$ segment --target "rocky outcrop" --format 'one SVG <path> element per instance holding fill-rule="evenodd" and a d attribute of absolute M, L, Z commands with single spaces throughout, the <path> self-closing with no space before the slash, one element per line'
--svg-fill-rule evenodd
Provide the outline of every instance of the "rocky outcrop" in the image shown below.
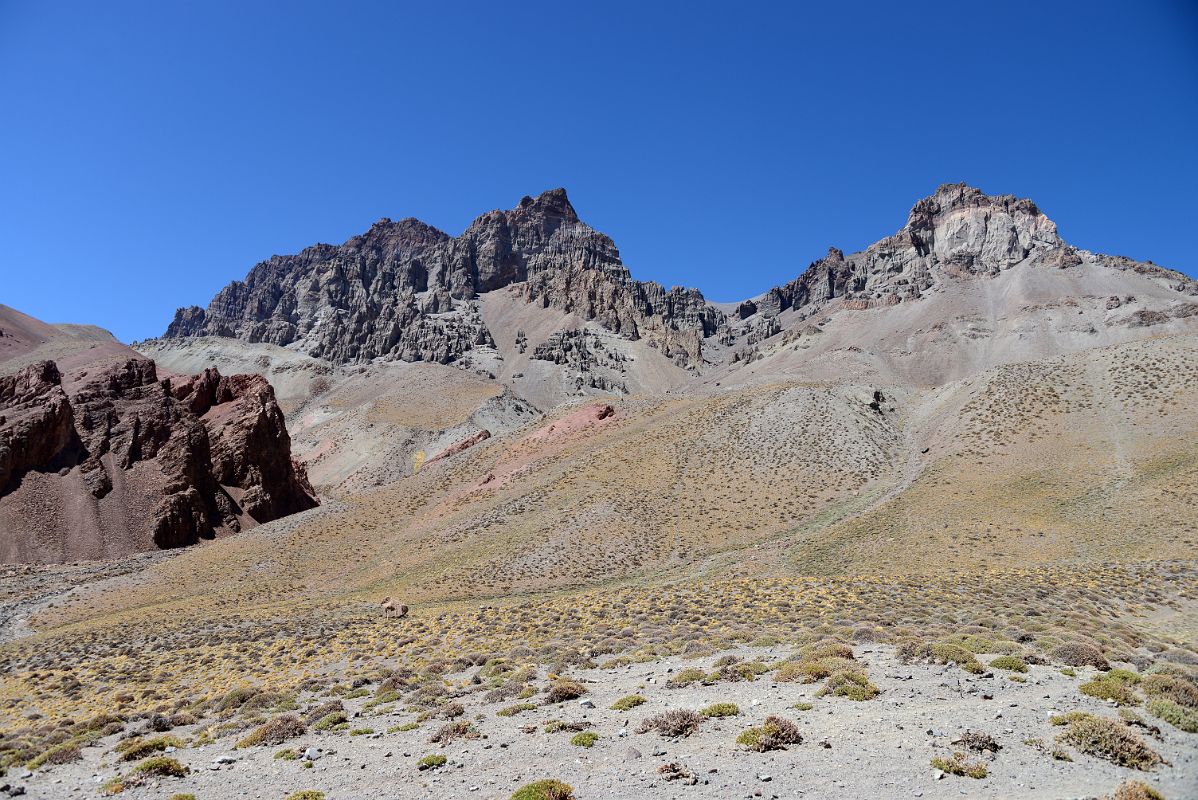
<path fill-rule="evenodd" d="M 575 391 L 580 392 L 585 388 L 624 394 L 628 393 L 627 384 L 619 378 L 626 373 L 625 357 L 618 351 L 605 346 L 601 336 L 585 328 L 555 333 L 534 348 L 531 359 L 550 362 L 565 368 L 572 373 Z"/>
<path fill-rule="evenodd" d="M 1198 316 L 1198 303 L 1183 303 L 1162 309 L 1140 309 L 1133 312 L 1121 321 L 1129 327 L 1147 327 L 1167 323 L 1173 320 L 1186 319 Z"/>
<path fill-rule="evenodd" d="M 39 497 L 58 496 L 58 501 L 33 503 L 46 518 L 29 519 L 30 530 L 65 532 L 112 523 L 135 528 L 119 532 L 132 549 L 179 547 L 225 531 L 239 531 L 244 524 L 265 522 L 316 506 L 317 502 L 302 470 L 291 459 L 290 440 L 271 385 L 258 375 L 221 376 L 214 368 L 175 383 L 158 377 L 153 360 L 130 358 L 75 377 L 69 397 L 55 362 L 38 362 L 0 380 L 0 503 L 12 503 L 10 517 L 21 517 L 24 499 L 18 491 L 23 477 L 32 472 L 40 473 Z M 104 538 L 105 531 L 87 530 L 86 536 Z"/>
<path fill-rule="evenodd" d="M 165 336 L 217 335 L 297 347 L 311 355 L 342 363 L 381 358 L 448 363 L 472 348 L 494 344 L 471 299 L 480 293 L 525 280 L 530 272 L 575 268 L 612 272 L 628 278 L 613 241 L 580 222 L 563 189 L 524 198 L 514 210 L 484 213 L 456 239 L 415 219 L 381 220 L 368 231 L 339 246 L 315 245 L 294 256 L 276 256 L 254 267 L 245 280 L 229 284 L 204 308 L 179 309 Z"/>
<path fill-rule="evenodd" d="M 945 277 L 971 275 L 992 276 L 1032 257 L 1059 264 L 1069 260 L 1054 225 L 1031 201 L 1008 195 L 990 196 L 964 184 L 942 185 L 933 196 L 918 201 L 910 212 L 907 223 L 898 233 L 848 257 L 835 247 L 792 282 L 770 290 L 757 305 L 761 312 L 770 317 L 790 308 L 818 309 L 834 299 L 842 299 L 841 307 L 858 310 L 893 304 L 916 297 Z"/>
<path fill-rule="evenodd" d="M 9 376 L 0 376 L 0 497 L 7 493 L 31 469 L 56 468 L 74 457 L 79 448 L 71 405 L 61 385 L 61 374 L 53 361 L 43 361 L 32 364 Z"/>
<path fill-rule="evenodd" d="M 646 338 L 681 364 L 699 360 L 703 339 L 718 329 L 724 315 L 707 304 L 698 290 L 665 287 L 632 279 L 611 239 L 580 221 L 564 190 L 558 189 L 523 199 L 514 210 L 484 213 L 456 239 L 414 219 L 378 221 L 368 232 L 339 246 L 316 245 L 295 256 L 277 256 L 254 267 L 246 278 L 223 289 L 206 308 L 179 309 L 165 337 L 215 335 L 296 347 L 311 355 L 339 363 L 385 358 L 449 363 L 475 347 L 495 345 L 472 300 L 478 294 L 522 282 L 526 300 L 576 313 L 631 339 Z"/>
<path fill-rule="evenodd" d="M 706 302 L 699 290 L 676 287 L 668 290 L 656 283 L 635 281 L 619 273 L 574 267 L 536 272 L 530 275 L 523 288 L 524 300 L 576 314 L 628 339 L 636 340 L 644 338 L 681 366 L 701 363 L 703 340 L 727 325 L 726 315 Z"/>
<path fill-rule="evenodd" d="M 172 387 L 173 395 L 202 416 L 210 441 L 211 474 L 219 485 L 243 489 L 240 499 L 241 511 L 259 522 L 272 520 L 315 506 L 314 494 L 303 470 L 290 456 L 291 447 L 283 413 L 276 401 L 273 387 L 260 375 L 238 375 L 223 377 L 214 369 L 209 369 Z"/>
<path fill-rule="evenodd" d="M 428 460 L 425 465 L 431 464 L 462 452 L 492 437 L 490 430 L 483 429 L 472 435 L 456 442 Z"/>
<path fill-rule="evenodd" d="M 792 282 L 770 290 L 757 303 L 743 303 L 736 311 L 742 319 L 758 312 L 771 317 L 793 307 L 806 317 L 836 301 L 836 309 L 857 310 L 882 307 L 917 298 L 938 284 L 951 279 L 975 276 L 992 277 L 1022 262 L 1043 269 L 1067 269 L 1084 264 L 1082 252 L 1062 241 L 1053 222 L 1030 200 L 1007 195 L 992 196 L 962 183 L 941 185 L 934 195 L 916 202 L 904 227 L 897 233 L 849 256 L 833 247 Z M 1086 255 L 1103 267 L 1135 271 L 1173 282 L 1176 290 L 1198 293 L 1198 283 L 1179 273 L 1121 257 Z"/>

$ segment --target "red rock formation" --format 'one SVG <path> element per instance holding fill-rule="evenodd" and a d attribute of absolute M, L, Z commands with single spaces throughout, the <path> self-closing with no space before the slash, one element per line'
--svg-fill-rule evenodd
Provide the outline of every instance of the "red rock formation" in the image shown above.
<path fill-rule="evenodd" d="M 53 361 L 43 361 L 29 365 L 13 375 L 0 377 L 0 496 L 4 495 L 29 469 L 48 468 L 69 457 L 78 445 L 70 402 L 61 386 L 61 376 Z"/>
<path fill-rule="evenodd" d="M 269 521 L 314 506 L 313 493 L 304 472 L 298 469 L 290 455 L 290 441 L 283 414 L 276 401 L 273 387 L 259 375 L 236 375 L 222 378 L 214 369 L 205 371 L 204 376 L 212 373 L 219 379 L 212 393 L 213 401 L 202 417 L 209 433 L 213 476 L 223 486 L 236 486 L 244 490 L 240 503 L 244 512 L 260 522 Z"/>
<path fill-rule="evenodd" d="M 0 531 L 0 556 L 5 560 L 55 560 L 78 550 L 70 537 L 89 542 L 83 553 L 107 556 L 155 547 L 172 548 L 314 507 L 317 502 L 303 470 L 291 458 L 289 436 L 271 385 L 257 375 L 222 376 L 214 368 L 182 381 L 159 380 L 153 360 L 130 358 L 91 375 L 76 375 L 78 387 L 68 399 L 55 363 L 42 361 L 0 381 L 0 519 L 28 523 Z M 31 472 L 38 473 L 37 485 L 21 491 L 21 477 Z M 24 530 L 36 543 L 19 540 Z"/>
<path fill-rule="evenodd" d="M 461 452 L 472 447 L 481 442 L 489 439 L 492 435 L 489 430 L 484 429 L 473 435 L 456 442 L 426 462 L 431 463 L 443 459 Z"/>

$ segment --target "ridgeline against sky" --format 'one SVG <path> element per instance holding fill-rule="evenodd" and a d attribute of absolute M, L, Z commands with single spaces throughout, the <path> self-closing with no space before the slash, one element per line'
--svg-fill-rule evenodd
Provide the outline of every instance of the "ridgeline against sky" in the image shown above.
<path fill-rule="evenodd" d="M 8 121 L 0 130 L 6 177 L 0 186 L 3 302 L 52 321 L 84 320 L 110 328 L 124 341 L 159 334 L 176 307 L 200 302 L 271 254 L 295 253 L 316 241 L 340 243 L 378 219 L 414 216 L 458 236 L 479 211 L 552 186 L 566 186 L 585 220 L 620 243 L 622 260 L 639 279 L 697 287 L 714 300 L 744 299 L 788 280 L 832 246 L 851 253 L 904 223 L 900 211 L 944 182 L 960 182 L 1037 199 L 1069 241 L 1198 274 L 1191 238 L 1198 129 L 1198 24 L 1189 3 L 1016 3 L 1001 14 L 959 6 L 794 9 L 683 4 L 575 9 L 536 1 L 513 8 L 466 4 L 455 8 L 359 2 L 348 8 L 211 3 L 196 7 L 144 2 L 113 9 L 88 3 L 0 5 L 0 98 Z"/>

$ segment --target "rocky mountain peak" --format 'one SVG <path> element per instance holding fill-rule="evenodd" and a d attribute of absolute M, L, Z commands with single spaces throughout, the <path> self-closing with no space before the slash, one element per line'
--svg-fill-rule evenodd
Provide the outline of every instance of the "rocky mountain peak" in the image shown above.
<path fill-rule="evenodd" d="M 988 195 L 980 189 L 962 182 L 953 184 L 943 184 L 938 186 L 934 194 L 916 202 L 909 216 L 908 227 L 922 227 L 928 219 L 960 209 L 973 208 L 1000 208 L 1009 213 L 1024 213 L 1030 216 L 1042 216 L 1041 212 L 1032 200 L 1011 195 Z"/>
<path fill-rule="evenodd" d="M 544 191 L 534 199 L 529 196 L 524 196 L 519 203 L 518 210 L 527 210 L 529 213 L 558 218 L 570 222 L 576 222 L 580 220 L 568 198 L 566 189 L 560 187 Z"/>
<path fill-rule="evenodd" d="M 490 335 L 466 303 L 477 295 L 528 279 L 530 274 L 599 269 L 622 281 L 630 279 L 613 241 L 580 221 L 563 188 L 523 198 L 514 209 L 491 211 L 475 219 L 462 235 L 454 238 L 416 219 L 379 220 L 367 231 L 339 246 L 315 245 L 294 256 L 276 256 L 255 266 L 244 281 L 231 282 L 203 309 L 195 306 L 178 310 L 165 335 L 169 337 L 216 335 L 293 347 L 336 362 L 359 361 L 382 357 L 449 362 L 473 347 L 490 342 Z"/>

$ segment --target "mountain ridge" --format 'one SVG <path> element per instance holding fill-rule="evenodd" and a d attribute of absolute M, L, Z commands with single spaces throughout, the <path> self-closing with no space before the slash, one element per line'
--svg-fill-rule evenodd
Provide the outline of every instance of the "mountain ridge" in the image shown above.
<path fill-rule="evenodd" d="M 179 309 L 163 338 L 215 335 L 287 346 L 341 364 L 381 358 L 449 363 L 473 349 L 494 344 L 492 334 L 478 316 L 475 300 L 488 292 L 520 284 L 525 301 L 576 313 L 629 340 L 645 335 L 679 366 L 701 369 L 707 340 L 730 341 L 735 324 L 751 318 L 768 319 L 794 307 L 807 317 L 837 299 L 847 309 L 856 310 L 914 300 L 953 277 L 994 276 L 1019 264 L 1064 269 L 1086 265 L 1128 270 L 1159 280 L 1183 295 L 1198 295 L 1198 281 L 1148 262 L 1090 253 L 1063 242 L 1054 224 L 1032 200 L 1011 195 L 989 195 L 962 183 L 944 185 L 914 204 L 901 230 L 849 256 L 834 247 L 788 282 L 735 305 L 709 302 L 700 290 L 634 279 L 611 238 L 582 223 L 563 188 L 524 197 L 514 209 L 482 213 L 456 238 L 409 216 L 395 223 L 386 218 L 341 245 L 317 244 L 293 256 L 273 256 L 218 292 L 206 309 L 194 306 Z"/>

